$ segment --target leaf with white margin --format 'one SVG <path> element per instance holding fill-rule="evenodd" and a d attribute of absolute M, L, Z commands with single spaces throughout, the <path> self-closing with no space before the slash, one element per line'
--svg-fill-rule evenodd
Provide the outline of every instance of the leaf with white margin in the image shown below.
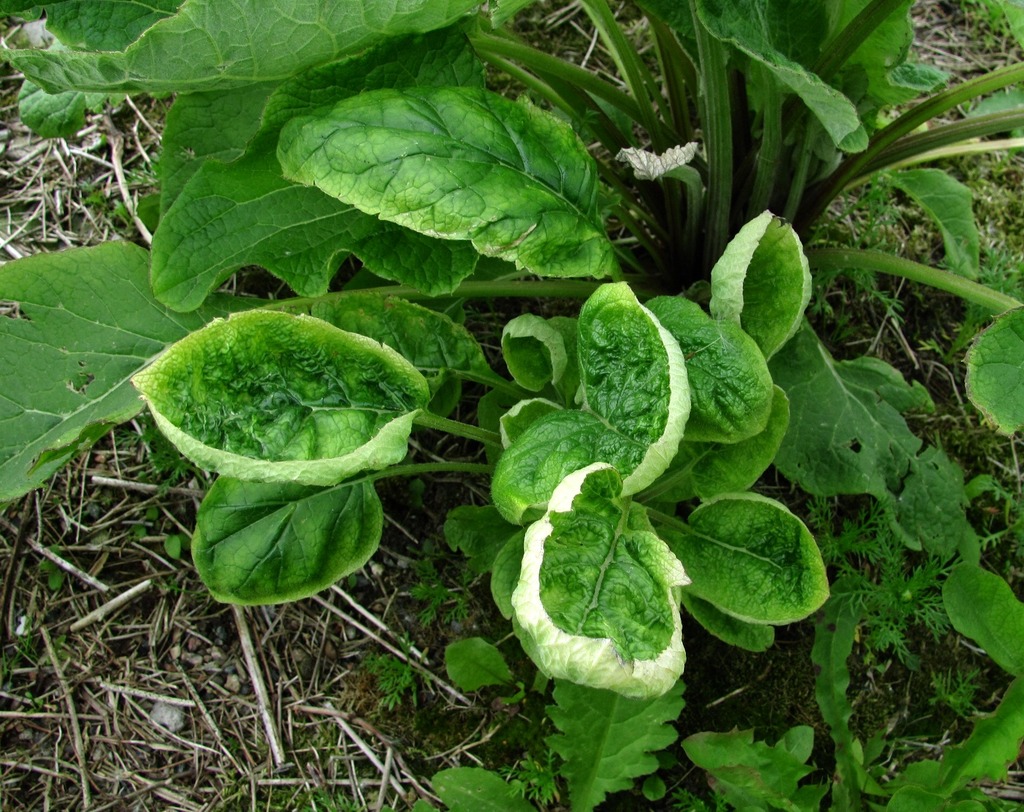
<path fill-rule="evenodd" d="M 1000 433 L 1009 435 L 1024 429 L 1024 340 L 1024 308 L 1017 308 L 1001 315 L 975 339 L 966 356 L 967 370 L 967 392 L 971 401 Z"/>
<path fill-rule="evenodd" d="M 742 227 L 730 242 L 712 270 L 710 312 L 715 319 L 737 322 L 755 340 L 766 358 L 770 357 L 799 330 L 811 293 L 811 277 L 808 263 L 799 238 L 791 226 L 770 212 L 766 211 Z"/>
<path fill-rule="evenodd" d="M 676 340 L 636 298 L 625 283 L 602 285 L 584 304 L 577 323 L 581 387 L 581 408 L 545 415 L 530 425 L 504 453 L 495 468 L 492 484 L 493 501 L 506 519 L 519 524 L 529 508 L 543 508 L 558 484 L 573 471 L 596 462 L 612 463 L 623 477 L 623 494 L 629 495 L 646 488 L 665 471 L 677 451 L 690 410 L 690 393 L 683 355 Z"/>
<path fill-rule="evenodd" d="M 686 360 L 691 392 L 691 412 L 686 428 L 687 440 L 733 443 L 753 437 L 764 430 L 772 409 L 773 383 L 766 361 L 756 342 L 735 323 L 713 319 L 695 302 L 679 297 L 656 297 L 645 304 L 678 342 Z"/>
<path fill-rule="evenodd" d="M 503 447 L 507 448 L 531 425 L 543 416 L 563 410 L 560 405 L 552 401 L 542 398 L 534 398 L 519 402 L 499 418 L 499 430 Z"/>
<path fill-rule="evenodd" d="M 597 165 L 575 132 L 564 122 L 526 102 L 513 102 L 481 88 L 421 87 L 370 91 L 338 102 L 330 111 L 291 120 L 282 131 L 277 154 L 286 177 L 315 187 L 370 214 L 427 235 L 448 240 L 469 240 L 480 254 L 506 259 L 525 269 L 545 276 L 601 278 L 615 273 L 617 264 L 597 207 Z"/>
<path fill-rule="evenodd" d="M 666 544 L 653 532 L 643 509 L 622 496 L 622 478 L 609 464 L 597 463 L 568 475 L 553 493 L 548 512 L 527 529 L 520 579 L 512 598 L 517 628 L 525 650 L 545 674 L 596 688 L 610 689 L 630 698 L 650 698 L 664 694 L 676 684 L 685 664 L 677 588 L 689 582 L 686 572 Z"/>
<path fill-rule="evenodd" d="M 829 593 L 826 571 L 817 544 L 803 523 L 780 503 L 756 494 L 749 493 L 721 496 L 704 503 L 689 516 L 687 530 L 667 526 L 660 531 L 692 579 L 691 591 L 727 614 L 747 622 L 778 625 L 797 621 L 809 615 L 823 604 Z"/>
<path fill-rule="evenodd" d="M 284 603 L 313 595 L 363 566 L 379 546 L 383 524 L 383 509 L 371 483 L 365 481 L 345 484 L 325 489 L 293 484 L 247 482 L 221 476 L 207 494 L 199 509 L 191 550 L 198 573 L 213 596 L 221 602 L 247 605 Z"/>
<path fill-rule="evenodd" d="M 173 345 L 150 366 L 132 380 L 149 405 L 159 428 L 183 453 L 201 467 L 240 479 L 331 486 L 359 471 L 383 468 L 403 460 L 413 420 L 429 399 L 429 388 L 423 376 L 397 352 L 364 336 L 343 331 L 317 318 L 266 311 L 252 311 L 214 322 Z"/>
<path fill-rule="evenodd" d="M 559 382 L 565 373 L 568 362 L 565 343 L 560 332 L 544 318 L 528 313 L 513 318 L 503 328 L 501 340 L 502 353 L 509 371 L 518 384 L 532 392 L 539 392 L 547 386 Z"/>

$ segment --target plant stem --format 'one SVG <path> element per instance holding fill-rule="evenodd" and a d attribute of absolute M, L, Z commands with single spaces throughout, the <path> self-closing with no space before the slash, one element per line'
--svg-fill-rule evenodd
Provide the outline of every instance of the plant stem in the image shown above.
<path fill-rule="evenodd" d="M 490 370 L 489 373 L 482 373 L 471 370 L 452 370 L 453 374 L 463 380 L 483 385 L 504 392 L 517 399 L 523 399 L 533 396 L 526 393 L 518 386 Z"/>
<path fill-rule="evenodd" d="M 755 163 L 753 186 L 750 194 L 746 217 L 748 222 L 769 207 L 771 194 L 775 187 L 780 153 L 782 146 L 782 95 L 779 90 L 778 81 L 762 66 L 760 72 L 765 90 L 765 97 L 763 103 L 762 136 Z"/>
<path fill-rule="evenodd" d="M 886 166 L 890 170 L 897 170 L 926 163 L 978 154 L 989 154 L 1001 151 L 1010 151 L 1024 149 L 1024 138 L 1008 138 L 1010 139 L 975 141 L 964 143 L 958 143 L 925 152 L 916 153 L 910 158 Z"/>
<path fill-rule="evenodd" d="M 649 518 L 654 522 L 688 534 L 694 532 L 684 520 L 649 507 L 645 506 L 645 510 Z"/>
<path fill-rule="evenodd" d="M 437 430 L 483 443 L 501 446 L 501 439 L 498 434 L 475 426 L 446 418 L 421 410 L 413 421 L 420 426 Z"/>
<path fill-rule="evenodd" d="M 833 199 L 837 196 L 855 179 L 864 174 L 866 168 L 887 148 L 925 123 L 964 102 L 1024 80 L 1024 62 L 1008 66 L 964 82 L 952 88 L 934 95 L 909 110 L 873 136 L 866 150 L 847 159 L 820 185 L 798 214 L 794 226 L 800 235 L 805 237 L 809 228 L 825 211 Z"/>
<path fill-rule="evenodd" d="M 955 294 L 963 299 L 997 314 L 1023 305 L 1019 300 L 961 276 L 876 250 L 830 248 L 807 251 L 807 258 L 813 270 L 839 270 L 857 268 L 897 276 Z"/>
<path fill-rule="evenodd" d="M 697 14 L 695 0 L 688 0 L 693 19 L 704 86 L 699 96 L 700 118 L 704 125 L 705 147 L 709 170 L 705 225 L 704 270 L 706 275 L 723 251 L 728 240 L 733 178 L 733 143 L 729 88 L 724 47 L 702 24 Z"/>
<path fill-rule="evenodd" d="M 494 470 L 491 465 L 480 463 L 450 462 L 434 462 L 432 463 L 418 463 L 392 466 L 386 469 L 369 473 L 363 479 L 370 481 L 401 476 L 418 476 L 423 474 L 440 473 L 482 474 L 488 475 Z"/>

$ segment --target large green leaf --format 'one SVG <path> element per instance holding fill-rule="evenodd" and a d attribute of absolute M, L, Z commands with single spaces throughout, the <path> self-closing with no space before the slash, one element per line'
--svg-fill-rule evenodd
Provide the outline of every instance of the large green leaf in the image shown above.
<path fill-rule="evenodd" d="M 622 479 L 611 466 L 598 463 L 568 475 L 552 495 L 549 512 L 527 529 L 520 580 L 512 597 L 516 627 L 525 650 L 547 675 L 637 698 L 649 698 L 663 694 L 677 682 L 685 662 L 676 587 L 689 583 L 685 572 L 666 544 L 652 531 L 642 508 L 621 497 Z"/>
<path fill-rule="evenodd" d="M 712 604 L 696 596 L 689 590 L 683 590 L 681 596 L 681 604 L 688 613 L 709 632 L 730 645 L 757 652 L 765 651 L 773 644 L 775 637 L 774 626 L 749 623 L 740 620 L 719 610 Z"/>
<path fill-rule="evenodd" d="M 413 419 L 430 397 L 425 378 L 397 352 L 364 336 L 343 331 L 317 318 L 264 311 L 254 311 L 216 322 L 173 345 L 155 363 L 135 376 L 134 383 L 147 401 L 159 427 L 184 454 L 203 467 L 244 480 L 330 486 L 359 471 L 382 468 L 402 460 Z"/>
<path fill-rule="evenodd" d="M 308 597 L 363 566 L 379 545 L 383 524 L 383 510 L 371 483 L 361 482 L 324 489 L 292 484 L 252 483 L 221 476 L 200 505 L 191 550 L 196 569 L 213 596 L 223 602 L 242 604 L 268 604 L 286 602 Z"/>
<path fill-rule="evenodd" d="M 978 336 L 967 353 L 967 391 L 971 400 L 982 412 L 990 423 L 1001 433 L 1010 434 L 1024 429 L 1024 328 L 1024 307 L 1003 314 L 990 326 Z"/>
<path fill-rule="evenodd" d="M 17 313 L 0 316 L 0 377 L 5 383 L 0 402 L 0 504 L 38 486 L 112 424 L 128 420 L 144 406 L 130 383 L 131 376 L 169 345 L 229 309 L 221 299 L 212 301 L 198 313 L 183 315 L 169 311 L 154 300 L 148 286 L 148 255 L 144 250 L 123 241 L 92 248 L 38 255 L 0 267 L 0 300 L 19 303 Z"/>
<path fill-rule="evenodd" d="M 547 738 L 547 744 L 565 761 L 560 772 L 568 781 L 572 812 L 589 812 L 604 800 L 607 794 L 631 788 L 635 779 L 654 772 L 659 767 L 655 754 L 672 744 L 678 735 L 673 724 L 683 710 L 682 683 L 678 683 L 663 696 L 648 700 L 628 699 L 610 691 L 597 690 L 557 680 L 552 694 L 556 704 L 548 707 L 548 715 L 560 732 Z"/>
<path fill-rule="evenodd" d="M 480 253 L 507 259 L 528 270 L 550 276 L 607 276 L 617 265 L 596 210 L 596 166 L 571 127 L 528 103 L 514 103 L 488 91 L 472 88 L 411 88 L 403 90 L 380 89 L 341 101 L 325 114 L 295 119 L 283 129 L 278 154 L 286 176 L 318 188 L 367 212 L 435 237 L 471 241 Z"/>
<path fill-rule="evenodd" d="M 66 47 L 92 51 L 121 51 L 125 49 L 155 23 L 177 12 L 184 0 L 65 0 L 58 3 L 45 3 L 47 14 L 46 20 L 47 30 L 53 33 Z"/>
<path fill-rule="evenodd" d="M 954 628 L 979 644 L 998 665 L 1016 676 L 1024 676 L 1024 603 L 1017 599 L 1012 589 L 1002 577 L 971 565 L 961 565 L 953 570 L 943 585 L 943 602 Z"/>
<path fill-rule="evenodd" d="M 44 138 L 71 137 L 84 126 L 87 101 L 86 94 L 75 91 L 67 91 L 50 95 L 26 79 L 18 95 L 18 112 L 22 123 Z"/>
<path fill-rule="evenodd" d="M 829 134 L 835 145 L 849 151 L 860 151 L 867 147 L 867 138 L 856 109 L 850 100 L 807 68 L 817 55 L 827 32 L 826 6 L 819 4 L 809 5 L 801 0 L 697 0 L 696 7 L 699 20 L 718 39 L 733 45 L 748 56 L 764 65 L 784 84 L 801 98 Z"/>
<path fill-rule="evenodd" d="M 256 83 L 281 80 L 312 66 L 363 50 L 387 36 L 435 30 L 444 27 L 478 4 L 472 0 L 281 0 L 275 4 L 271 14 L 263 0 L 239 0 L 230 4 L 217 0 L 190 0 L 171 16 L 157 21 L 122 51 L 10 51 L 7 56 L 16 67 L 49 92 L 71 89 L 103 91 L 139 91 L 160 92 L 239 87 Z"/>
<path fill-rule="evenodd" d="M 527 508 L 544 506 L 556 486 L 571 472 L 598 461 L 612 464 L 624 478 L 624 492 L 631 495 L 646 487 L 665 471 L 677 450 L 690 409 L 690 395 L 682 353 L 677 342 L 649 311 L 640 305 L 625 283 L 601 286 L 584 305 L 578 321 L 578 352 L 581 380 L 582 410 L 573 409 L 547 414 L 530 424 L 505 452 L 496 467 L 491 487 L 495 503 L 509 521 L 520 522 Z"/>
<path fill-rule="evenodd" d="M 687 441 L 735 443 L 761 433 L 766 427 L 772 407 L 774 392 L 772 379 L 764 357 L 755 341 L 733 322 L 712 320 L 697 303 L 678 297 L 656 297 L 645 304 L 659 321 L 676 339 L 685 357 L 691 393 L 691 412 L 686 427 Z"/>
<path fill-rule="evenodd" d="M 710 312 L 716 319 L 736 322 L 755 340 L 766 358 L 770 358 L 799 330 L 811 291 L 811 278 L 808 263 L 798 236 L 790 225 L 766 211 L 743 226 L 730 242 L 712 270 Z"/>
<path fill-rule="evenodd" d="M 970 279 L 978 279 L 980 256 L 980 238 L 972 207 L 973 197 L 971 189 L 941 169 L 915 169 L 893 173 L 890 177 L 894 186 L 907 194 L 928 214 L 940 229 L 944 243 L 946 263 L 951 270 Z"/>
<path fill-rule="evenodd" d="M 689 531 L 666 527 L 660 531 L 693 580 L 688 589 L 724 612 L 741 620 L 757 623 L 785 624 L 804 618 L 821 606 L 829 594 L 825 567 L 815 541 L 801 521 L 778 502 L 753 494 L 739 494 L 715 498 L 698 507 L 688 518 Z"/>

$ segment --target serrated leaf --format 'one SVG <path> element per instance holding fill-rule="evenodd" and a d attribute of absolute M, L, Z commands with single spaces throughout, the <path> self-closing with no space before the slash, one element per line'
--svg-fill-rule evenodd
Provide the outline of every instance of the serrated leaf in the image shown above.
<path fill-rule="evenodd" d="M 11 500 L 46 481 L 60 467 L 112 425 L 130 419 L 144 407 L 129 378 L 168 345 L 229 310 L 224 300 L 214 300 L 197 313 L 184 315 L 171 312 L 155 301 L 149 292 L 147 252 L 129 243 L 122 242 L 31 257 L 0 267 L 0 300 L 19 302 L 20 317 L 0 317 L 0 378 L 6 382 L 0 402 L 0 503 Z"/>
<path fill-rule="evenodd" d="M 687 441 L 734 443 L 750 438 L 764 430 L 771 412 L 774 393 L 772 379 L 764 357 L 755 341 L 733 322 L 712 320 L 697 303 L 678 297 L 656 297 L 645 305 L 678 342 L 685 358 L 691 393 L 691 411 L 686 427 Z"/>
<path fill-rule="evenodd" d="M 383 523 L 383 510 L 371 483 L 363 482 L 323 489 L 299 485 L 252 483 L 221 476 L 207 494 L 197 513 L 197 527 L 192 542 L 192 554 L 198 573 L 213 596 L 223 602 L 239 604 L 269 604 L 293 601 L 315 594 L 363 566 L 379 545 Z"/>
<path fill-rule="evenodd" d="M 696 8 L 699 19 L 717 39 L 730 44 L 768 68 L 778 80 L 799 96 L 826 130 L 836 146 L 851 152 L 861 151 L 867 147 L 867 138 L 856 109 L 849 99 L 804 66 L 814 60 L 827 33 L 827 16 L 824 6 L 808 6 L 800 0 L 698 0 Z M 794 17 L 800 20 L 799 27 L 792 24 Z"/>
<path fill-rule="evenodd" d="M 85 125 L 86 94 L 76 91 L 66 91 L 50 95 L 27 79 L 22 85 L 18 95 L 18 111 L 21 122 L 43 138 L 71 137 Z"/>
<path fill-rule="evenodd" d="M 476 691 L 485 686 L 509 684 L 513 683 L 513 676 L 503 656 L 494 645 L 479 637 L 474 637 L 453 642 L 446 647 L 444 655 L 446 670 L 449 678 L 460 688 L 465 691 Z"/>
<path fill-rule="evenodd" d="M 565 762 L 560 771 L 568 781 L 572 812 L 587 812 L 595 808 L 610 793 L 631 788 L 636 779 L 654 772 L 659 763 L 653 754 L 671 745 L 678 736 L 672 724 L 683 710 L 682 683 L 677 683 L 672 690 L 658 698 L 644 700 L 628 699 L 610 691 L 598 690 L 558 680 L 552 695 L 557 705 L 548 707 L 548 715 L 561 733 L 548 737 L 547 743 Z"/>
<path fill-rule="evenodd" d="M 941 789 L 950 793 L 972 780 L 988 779 L 997 782 L 1004 781 L 1009 766 L 1019 758 L 1021 744 L 1024 739 L 1024 680 L 1017 678 L 1010 685 L 994 713 L 978 717 L 970 736 L 963 744 L 947 749 L 944 755 L 940 773 Z"/>
<path fill-rule="evenodd" d="M 685 663 L 677 588 L 689 582 L 683 568 L 665 543 L 652 530 L 643 510 L 621 497 L 622 480 L 612 467 L 598 463 L 569 475 L 554 491 L 548 513 L 527 529 L 520 578 L 512 597 L 517 632 L 526 651 L 546 675 L 613 691 L 635 698 L 647 698 L 665 693 L 678 679 Z"/>
<path fill-rule="evenodd" d="M 692 582 L 688 589 L 726 613 L 746 622 L 780 624 L 793 622 L 809 615 L 823 604 L 829 593 L 825 567 L 815 541 L 801 521 L 778 502 L 750 493 L 718 497 L 699 506 L 688 518 L 690 530 L 686 532 L 674 527 L 661 528 L 661 533 L 690 575 Z"/>
<path fill-rule="evenodd" d="M 514 793 L 513 789 L 497 774 L 482 768 L 470 767 L 459 767 L 443 770 L 435 774 L 431 781 L 435 791 L 451 812 L 536 812 L 535 807 Z"/>
<path fill-rule="evenodd" d="M 1024 356 L 1024 308 L 1017 308 L 1001 315 L 975 339 L 966 356 L 967 370 L 967 392 L 972 402 L 998 431 L 1008 435 L 1024 429 L 1024 365 L 1021 361 Z"/>
<path fill-rule="evenodd" d="M 698 597 L 688 590 L 681 590 L 681 602 L 686 611 L 706 630 L 716 637 L 730 645 L 739 647 L 749 651 L 758 652 L 766 651 L 773 644 L 775 636 L 774 627 L 767 625 L 747 623 L 718 610 L 714 605 Z"/>
<path fill-rule="evenodd" d="M 971 189 L 941 169 L 915 169 L 892 173 L 889 177 L 894 186 L 909 195 L 939 227 L 944 242 L 946 263 L 951 270 L 970 279 L 978 279 L 980 258 L 980 238 L 973 211 L 973 197 Z"/>
<path fill-rule="evenodd" d="M 253 311 L 215 322 L 172 346 L 154 364 L 135 376 L 134 383 L 148 403 L 158 426 L 179 449 L 198 465 L 238 479 L 330 486 L 357 472 L 385 467 L 403 459 L 414 416 L 429 400 L 429 389 L 424 377 L 397 352 L 361 335 L 346 332 L 313 317 L 265 311 Z"/>
<path fill-rule="evenodd" d="M 434 237 L 470 241 L 480 253 L 513 261 L 522 268 L 548 276 L 607 276 L 617 265 L 596 211 L 596 165 L 574 133 L 565 123 L 525 103 L 514 103 L 483 89 L 469 88 L 380 89 L 343 100 L 325 114 L 295 119 L 283 128 L 278 153 L 286 177 L 314 186 L 371 214 Z"/>
<path fill-rule="evenodd" d="M 799 330 L 811 291 L 810 269 L 800 241 L 792 226 L 766 211 L 743 226 L 727 246 L 711 272 L 712 296 L 709 307 L 713 318 L 737 323 L 755 340 L 766 358 L 770 358 Z"/>
<path fill-rule="evenodd" d="M 200 90 L 238 87 L 287 77 L 309 67 L 358 52 L 388 36 L 428 31 L 444 27 L 477 5 L 469 0 L 401 0 L 369 3 L 358 0 L 281 0 L 269 15 L 262 0 L 241 0 L 229 4 L 216 0 L 191 0 L 171 16 L 157 21 L 123 51 L 54 52 L 25 50 L 8 52 L 8 58 L 31 79 L 51 93 L 71 88 L 96 91 L 153 92 Z"/>
<path fill-rule="evenodd" d="M 999 666 L 1016 676 L 1024 676 L 1024 603 L 1017 599 L 1009 584 L 1002 577 L 970 565 L 961 565 L 954 569 L 943 584 L 943 604 L 955 629 L 978 643 Z"/>

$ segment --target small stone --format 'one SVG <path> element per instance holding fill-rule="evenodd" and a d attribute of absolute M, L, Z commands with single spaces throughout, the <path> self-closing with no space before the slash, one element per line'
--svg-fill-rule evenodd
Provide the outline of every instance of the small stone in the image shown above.
<path fill-rule="evenodd" d="M 241 681 L 238 675 L 233 673 L 230 673 L 225 677 L 224 684 L 225 689 L 231 693 L 236 694 L 241 691 Z"/>
<path fill-rule="evenodd" d="M 162 701 L 158 701 L 154 705 L 150 713 L 150 720 L 154 725 L 158 725 L 173 733 L 179 732 L 185 726 L 185 715 L 183 710 L 179 707 Z"/>

